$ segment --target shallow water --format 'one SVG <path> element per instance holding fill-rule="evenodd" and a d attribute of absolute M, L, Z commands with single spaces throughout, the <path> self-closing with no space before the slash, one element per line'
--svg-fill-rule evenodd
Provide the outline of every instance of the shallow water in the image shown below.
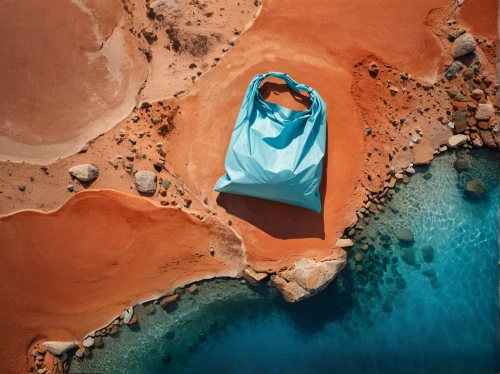
<path fill-rule="evenodd" d="M 154 315 L 148 316 L 141 307 L 138 311 L 139 326 L 121 328 L 119 337 L 104 337 L 104 348 L 93 349 L 93 358 L 80 361 L 74 357 L 70 372 L 137 373 L 361 373 L 495 373 L 499 371 L 497 330 L 498 326 L 498 249 L 497 244 L 498 166 L 497 153 L 482 150 L 468 155 L 470 170 L 459 174 L 451 165 L 456 157 L 452 152 L 437 157 L 430 167 L 418 169 L 408 185 L 403 185 L 384 211 L 379 213 L 357 234 L 363 239 L 349 254 L 349 264 L 338 279 L 320 295 L 297 304 L 287 304 L 271 289 L 264 285 L 256 288 L 247 285 L 238 280 L 219 280 L 201 283 L 196 294 L 184 293 L 177 304 L 165 310 L 158 307 Z M 485 198 L 472 201 L 464 197 L 464 186 L 470 179 L 481 179 L 488 184 Z M 401 246 L 393 234 L 394 228 L 408 228 L 414 233 L 415 243 L 409 247 Z M 434 247 L 434 259 L 430 262 L 424 261 L 421 248 L 426 245 Z M 355 253 L 363 253 L 362 271 L 356 271 Z M 371 245 L 367 253 L 361 250 L 361 242 Z"/>

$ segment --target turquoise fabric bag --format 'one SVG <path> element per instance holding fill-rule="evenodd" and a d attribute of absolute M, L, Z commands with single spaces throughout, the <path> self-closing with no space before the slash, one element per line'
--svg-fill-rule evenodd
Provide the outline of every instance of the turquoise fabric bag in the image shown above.
<path fill-rule="evenodd" d="M 325 103 L 317 92 L 308 86 L 295 82 L 286 73 L 270 72 L 255 76 L 249 86 L 241 107 L 226 156 L 225 165 L 226 174 L 217 181 L 214 191 L 251 196 L 294 205 L 321 212 L 321 201 L 319 191 L 322 174 L 326 137 L 326 112 Z M 291 89 L 297 92 L 304 91 L 310 95 L 311 107 L 304 111 L 296 111 L 265 101 L 259 91 L 260 83 L 270 75 L 284 80 Z"/>

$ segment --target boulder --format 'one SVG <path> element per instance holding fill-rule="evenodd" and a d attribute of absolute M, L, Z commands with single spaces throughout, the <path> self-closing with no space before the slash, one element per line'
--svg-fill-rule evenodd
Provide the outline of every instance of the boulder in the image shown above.
<path fill-rule="evenodd" d="M 125 324 L 129 324 L 134 314 L 134 311 L 132 306 L 124 311 L 124 322 Z"/>
<path fill-rule="evenodd" d="M 77 341 L 65 342 L 53 341 L 49 341 L 44 343 L 46 350 L 54 356 L 58 356 L 61 355 L 66 352 L 74 349 L 79 348 L 79 346 Z"/>
<path fill-rule="evenodd" d="M 114 335 L 118 333 L 119 330 L 117 326 L 113 326 L 110 331 L 110 335 Z"/>
<path fill-rule="evenodd" d="M 492 105 L 493 104 L 479 104 L 474 116 L 476 120 L 481 121 L 489 121 L 490 119 L 494 114 L 494 109 Z"/>
<path fill-rule="evenodd" d="M 252 268 L 248 268 L 243 271 L 243 276 L 250 284 L 254 284 L 255 285 L 266 278 L 267 278 L 268 274 L 269 273 L 261 273 L 255 272 Z"/>
<path fill-rule="evenodd" d="M 434 260 L 435 252 L 433 247 L 429 245 L 426 245 L 421 248 L 421 249 L 423 260 L 428 263 L 432 262 Z"/>
<path fill-rule="evenodd" d="M 448 147 L 452 148 L 456 148 L 466 143 L 468 139 L 467 135 L 463 134 L 457 134 L 459 135 L 455 135 L 449 138 L 447 145 Z"/>
<path fill-rule="evenodd" d="M 399 228 L 394 230 L 394 234 L 398 240 L 404 243 L 412 243 L 414 242 L 414 238 L 413 234 L 409 229 L 403 228 Z"/>
<path fill-rule="evenodd" d="M 338 239 L 335 246 L 338 247 L 342 248 L 351 247 L 354 245 L 353 241 L 350 239 Z"/>
<path fill-rule="evenodd" d="M 486 190 L 486 185 L 483 181 L 476 179 L 477 180 L 472 180 L 467 183 L 465 189 L 466 193 L 470 196 L 475 197 L 482 197 Z"/>
<path fill-rule="evenodd" d="M 95 179 L 99 176 L 99 170 L 95 165 L 91 164 L 82 164 L 73 167 L 69 169 L 69 172 L 73 177 L 82 182 L 88 182 Z"/>
<path fill-rule="evenodd" d="M 292 282 L 288 282 L 281 277 L 277 275 L 273 275 L 271 278 L 270 284 L 276 288 L 282 295 L 286 301 L 291 303 L 299 301 L 305 299 L 311 295 L 303 288 L 293 281 Z"/>
<path fill-rule="evenodd" d="M 454 40 L 452 48 L 452 57 L 455 58 L 461 57 L 474 51 L 476 47 L 476 42 L 473 36 L 469 33 L 464 33 Z"/>
<path fill-rule="evenodd" d="M 134 174 L 134 179 L 137 190 L 142 193 L 151 194 L 155 193 L 156 187 L 157 177 L 155 173 L 151 171 L 139 171 Z"/>
<path fill-rule="evenodd" d="M 83 341 L 83 345 L 85 348 L 89 348 L 93 346 L 94 344 L 94 338 L 90 336 L 87 336 Z"/>
<path fill-rule="evenodd" d="M 79 349 L 75 352 L 75 356 L 78 358 L 82 358 L 84 354 L 84 352 L 80 349 Z"/>
<path fill-rule="evenodd" d="M 161 299 L 160 304 L 160 306 L 164 308 L 168 305 L 172 303 L 173 303 L 179 299 L 179 295 L 177 294 L 172 294 L 174 295 L 167 296 Z"/>
<path fill-rule="evenodd" d="M 157 0 L 149 4 L 148 17 L 152 18 L 156 18 L 160 20 L 167 18 L 173 18 L 178 17 L 181 13 L 181 9 L 179 3 L 175 0 Z"/>
<path fill-rule="evenodd" d="M 413 157 L 413 165 L 422 165 L 429 164 L 433 160 L 434 154 L 434 149 L 432 143 L 430 139 L 425 138 L 414 148 Z"/>

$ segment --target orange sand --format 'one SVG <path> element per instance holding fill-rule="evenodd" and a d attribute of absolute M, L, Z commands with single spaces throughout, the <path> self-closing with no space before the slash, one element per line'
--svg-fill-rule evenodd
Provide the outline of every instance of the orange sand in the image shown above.
<path fill-rule="evenodd" d="M 226 227 L 209 217 L 205 223 L 174 208 L 159 208 L 144 199 L 131 197 L 112 191 L 78 193 L 59 210 L 48 214 L 30 211 L 0 218 L 0 261 L 2 268 L 0 275 L 0 297 L 3 301 L 0 316 L 4 325 L 2 336 L 7 341 L 2 350 L 1 372 L 15 372 L 28 363 L 26 354 L 30 341 L 35 337 L 53 340 L 83 339 L 85 334 L 106 324 L 125 309 L 145 299 L 173 291 L 176 286 L 190 281 L 217 276 L 235 276 L 241 268 L 242 252 L 240 240 Z M 216 250 L 213 257 L 209 250 L 211 245 Z"/>
<path fill-rule="evenodd" d="M 277 271 L 303 257 L 324 258 L 331 254 L 335 241 L 355 218 L 355 210 L 362 203 L 367 172 L 373 174 L 372 189 L 382 187 L 389 162 L 385 150 L 375 168 L 365 162 L 366 155 L 374 146 L 366 137 L 364 118 L 356 101 L 359 97 L 352 73 L 354 65 L 369 56 L 429 80 L 443 70 L 443 52 L 431 30 L 434 20 L 451 13 L 452 7 L 448 0 L 425 0 L 409 3 L 393 0 L 370 2 L 359 0 L 321 0 L 302 2 L 291 0 L 267 0 L 253 27 L 240 38 L 215 69 L 203 75 L 184 99 L 168 101 L 181 107 L 173 132 L 165 138 L 152 137 L 139 140 L 136 146 L 145 157 L 134 161 L 134 169 L 152 169 L 151 160 L 156 154 L 155 141 L 162 141 L 167 154 L 166 167 L 183 181 L 199 204 L 207 197 L 207 206 L 224 222 L 230 218 L 246 249 L 246 260 L 258 270 Z M 237 253 L 239 241 L 228 227 L 213 218 L 205 224 L 175 209 L 160 209 L 141 199 L 107 191 L 79 193 L 54 214 L 22 212 L 0 220 L 1 260 L 5 270 L 0 275 L 2 283 L 4 339 L 10 343 L 1 350 L 0 362 L 5 371 L 17 372 L 25 368 L 27 346 L 37 333 L 48 339 L 82 338 L 84 334 L 104 324 L 134 302 L 175 285 L 218 274 L 234 274 L 241 266 L 239 256 L 218 261 L 208 255 L 208 247 L 213 237 L 228 241 Z M 212 190 L 215 182 L 224 172 L 224 158 L 236 117 L 247 86 L 253 76 L 270 70 L 284 71 L 298 81 L 314 87 L 326 102 L 328 114 L 328 145 L 323 182 L 324 210 L 319 214 L 302 209 L 240 196 L 220 196 Z M 84 162 L 98 163 L 102 174 L 89 188 L 112 188 L 134 194 L 131 177 L 122 169 L 109 167 L 107 158 L 130 150 L 129 142 L 118 144 L 112 139 L 118 129 L 155 131 L 141 111 L 141 119 L 137 124 L 127 120 L 94 142 L 86 154 L 72 156 L 51 165 L 47 176 L 34 165 L 0 164 L 1 188 L 5 191 L 0 198 L 3 213 L 29 207 L 46 209 L 58 206 L 67 198 L 68 166 Z M 289 106 L 297 105 L 280 86 L 268 86 L 270 100 Z M 29 188 L 22 194 L 15 185 L 26 182 Z M 387 146 L 387 136 L 375 140 Z M 32 185 L 25 181 L 31 175 L 36 175 Z M 377 89 L 363 95 L 377 95 Z M 153 201 L 161 201 L 163 197 L 155 195 Z M 163 170 L 159 176 L 168 177 Z"/>

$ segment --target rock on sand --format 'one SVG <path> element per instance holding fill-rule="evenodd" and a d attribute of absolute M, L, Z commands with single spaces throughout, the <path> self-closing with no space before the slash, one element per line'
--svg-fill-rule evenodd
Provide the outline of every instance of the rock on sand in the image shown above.
<path fill-rule="evenodd" d="M 73 167 L 69 169 L 69 173 L 75 178 L 80 181 L 85 182 L 87 182 L 96 179 L 99 175 L 99 170 L 95 165 L 91 164 L 82 164 Z"/>
<path fill-rule="evenodd" d="M 137 190 L 142 193 L 153 194 L 156 190 L 156 186 L 157 178 L 155 173 L 151 171 L 139 171 L 134 174 L 134 179 Z"/>
<path fill-rule="evenodd" d="M 469 33 L 465 33 L 457 38 L 454 42 L 452 48 L 452 54 L 453 58 L 457 58 L 465 55 L 470 53 L 474 51 L 476 47 L 476 43 L 473 36 Z"/>

